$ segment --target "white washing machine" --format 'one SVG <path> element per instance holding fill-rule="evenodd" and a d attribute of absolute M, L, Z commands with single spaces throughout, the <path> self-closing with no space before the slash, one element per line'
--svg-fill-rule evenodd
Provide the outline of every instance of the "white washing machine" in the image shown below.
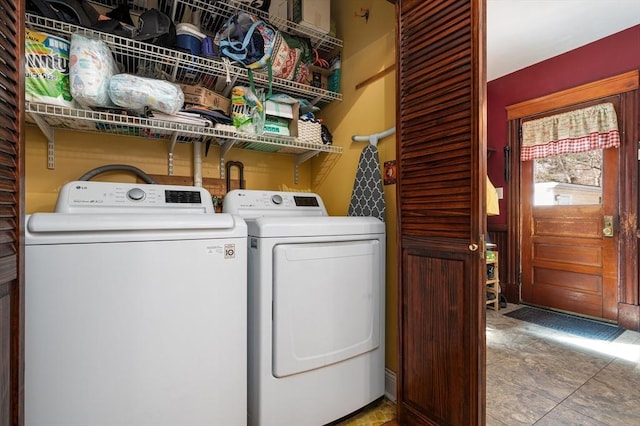
<path fill-rule="evenodd" d="M 175 186 L 77 181 L 65 185 L 59 194 L 56 212 L 27 215 L 25 236 L 25 425 L 87 426 L 123 425 L 246 425 L 246 285 L 247 281 L 246 262 L 247 228 L 243 219 L 227 214 L 215 214 L 209 193 L 202 188 Z"/>
<path fill-rule="evenodd" d="M 224 197 L 224 211 L 242 216 L 247 222 L 249 233 L 248 274 L 249 298 L 249 366 L 248 421 L 250 425 L 275 426 L 295 426 L 322 425 L 336 420 L 361 408 L 384 395 L 384 336 L 385 226 L 380 220 L 370 217 L 328 217 L 321 198 L 317 194 L 262 191 L 234 190 Z"/>

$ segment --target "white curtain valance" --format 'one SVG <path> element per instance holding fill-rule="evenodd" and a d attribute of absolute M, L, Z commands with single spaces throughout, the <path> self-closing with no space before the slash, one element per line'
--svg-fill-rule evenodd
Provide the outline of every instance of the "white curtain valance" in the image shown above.
<path fill-rule="evenodd" d="M 606 103 L 525 122 L 522 126 L 522 141 L 521 160 L 525 161 L 540 158 L 544 158 L 562 154 L 584 152 L 597 149 L 616 147 L 620 146 L 620 140 L 615 109 L 611 103 Z"/>

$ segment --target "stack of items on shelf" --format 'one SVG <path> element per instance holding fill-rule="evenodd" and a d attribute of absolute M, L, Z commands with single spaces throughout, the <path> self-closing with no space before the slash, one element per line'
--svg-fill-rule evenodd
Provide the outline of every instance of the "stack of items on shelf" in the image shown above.
<path fill-rule="evenodd" d="M 300 103 L 294 99 L 286 95 L 275 95 L 266 101 L 265 110 L 265 124 L 264 133 L 274 134 L 280 136 L 284 136 L 299 137 L 299 124 L 298 122 Z"/>
<path fill-rule="evenodd" d="M 215 37 L 213 43 L 219 50 L 219 55 L 241 64 L 250 69 L 266 72 L 269 68 L 273 77 L 279 78 L 335 92 L 339 92 L 339 54 L 333 53 L 329 60 L 321 58 L 317 50 L 313 48 L 308 37 L 292 32 L 289 23 L 294 22 L 304 28 L 308 28 L 321 34 L 331 34 L 330 2 L 313 0 L 274 0 L 269 2 L 241 1 L 257 8 L 239 11 L 226 20 L 218 20 L 214 26 Z M 264 41 L 264 49 L 258 52 L 250 52 L 252 43 L 248 42 L 259 35 Z M 328 84 L 331 74 L 336 74 L 333 78 L 333 84 Z"/>
<path fill-rule="evenodd" d="M 230 113 L 230 99 L 220 94 L 201 86 L 184 84 L 180 84 L 180 88 L 182 89 L 184 96 L 184 106 L 185 110 L 194 110 L 207 109 L 219 112 L 229 117 Z"/>
<path fill-rule="evenodd" d="M 304 100 L 271 94 L 271 82 L 276 78 L 326 90 L 339 89 L 330 82 L 339 72 L 339 55 L 331 62 L 319 57 L 308 38 L 282 31 L 289 26 L 272 24 L 269 20 L 272 16 L 275 23 L 288 19 L 325 34 L 330 32 L 329 2 L 316 2 L 288 0 L 264 2 L 265 6 L 240 8 L 229 17 L 217 17 L 215 26 L 199 24 L 209 9 L 193 10 L 178 1 L 176 10 L 171 10 L 171 3 L 142 11 L 135 25 L 127 5 L 121 5 L 103 14 L 85 0 L 28 0 L 27 11 L 48 18 L 160 47 L 159 54 L 176 56 L 175 62 L 137 54 L 136 50 L 108 44 L 100 34 L 81 31 L 71 34 L 52 34 L 28 30 L 26 38 L 27 67 L 26 72 L 26 98 L 31 102 L 52 104 L 72 108 L 81 108 L 207 126 L 213 125 L 234 126 L 235 131 L 284 137 L 299 137 L 298 115 L 304 111 Z M 231 63 L 246 68 L 250 83 L 246 86 L 232 86 L 228 71 L 226 78 L 209 75 L 197 56 L 221 60 L 229 71 Z M 261 74 L 261 80 L 269 83 L 269 89 L 255 89 L 253 72 Z M 174 18 L 191 22 L 175 22 L 168 16 L 173 12 Z M 314 142 L 322 143 L 322 139 L 313 136 Z M 111 0 L 95 0 L 99 4 Z M 240 2 L 254 6 L 256 2 Z"/>

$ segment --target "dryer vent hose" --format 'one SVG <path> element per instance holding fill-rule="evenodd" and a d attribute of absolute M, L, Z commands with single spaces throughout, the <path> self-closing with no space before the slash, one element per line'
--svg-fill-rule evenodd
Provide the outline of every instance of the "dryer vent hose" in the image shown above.
<path fill-rule="evenodd" d="M 82 175 L 78 180 L 83 181 L 89 180 L 97 175 L 107 172 L 114 171 L 125 171 L 132 172 L 147 183 L 150 184 L 156 184 L 157 182 L 150 176 L 140 169 L 134 166 L 129 165 L 115 164 L 97 167 L 91 170 Z"/>

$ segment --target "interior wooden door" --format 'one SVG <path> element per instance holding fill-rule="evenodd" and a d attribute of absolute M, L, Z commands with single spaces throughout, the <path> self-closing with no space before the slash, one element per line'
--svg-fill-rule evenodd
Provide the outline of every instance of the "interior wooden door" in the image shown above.
<path fill-rule="evenodd" d="M 560 155 L 549 159 L 526 161 L 521 164 L 522 204 L 522 302 L 592 317 L 614 321 L 618 320 L 618 263 L 619 149 L 611 148 L 584 153 Z M 555 165 L 560 165 L 561 173 L 552 173 L 545 179 L 545 169 Z M 620 108 L 619 98 L 613 97 L 595 103 L 612 102 L 618 112 Z M 607 217 L 611 219 L 610 226 L 604 224 Z"/>
<path fill-rule="evenodd" d="M 24 157 L 21 150 L 24 145 L 23 119 L 24 115 L 24 65 L 23 61 L 24 43 L 24 0 L 0 0 L 0 25 L 2 36 L 0 40 L 0 425 L 19 425 L 23 423 L 22 408 L 23 358 L 23 323 L 22 256 L 24 252 L 20 235 L 23 215 L 22 204 L 23 197 Z"/>
<path fill-rule="evenodd" d="M 485 309 L 483 284 L 485 216 L 485 87 L 484 48 L 485 0 L 459 0 L 401 1 L 397 3 L 398 21 L 398 78 L 397 141 L 398 171 L 399 321 L 398 417 L 401 425 L 476 425 L 485 423 Z"/>

